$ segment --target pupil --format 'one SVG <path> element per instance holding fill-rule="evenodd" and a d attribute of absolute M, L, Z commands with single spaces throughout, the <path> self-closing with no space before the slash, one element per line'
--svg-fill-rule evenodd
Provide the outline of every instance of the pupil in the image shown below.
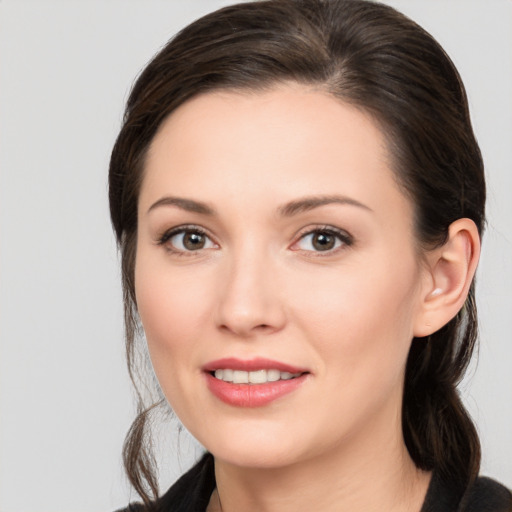
<path fill-rule="evenodd" d="M 332 249 L 334 246 L 335 241 L 334 236 L 327 234 L 323 233 L 319 233 L 314 236 L 313 240 L 313 244 L 315 248 L 321 251 Z"/>
<path fill-rule="evenodd" d="M 185 247 L 190 250 L 195 250 L 203 248 L 205 243 L 204 236 L 199 233 L 187 233 L 184 238 L 183 242 Z"/>

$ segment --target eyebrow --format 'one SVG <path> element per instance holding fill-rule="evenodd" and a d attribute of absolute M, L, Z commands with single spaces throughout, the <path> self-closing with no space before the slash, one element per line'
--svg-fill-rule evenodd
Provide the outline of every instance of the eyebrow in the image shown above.
<path fill-rule="evenodd" d="M 358 207 L 368 211 L 373 211 L 370 207 L 354 199 L 345 196 L 333 195 L 327 195 L 325 196 L 310 196 L 288 202 L 277 209 L 279 215 L 285 217 L 290 217 L 300 213 L 306 212 L 322 206 L 333 204 L 349 205 Z M 175 206 L 186 211 L 211 216 L 217 215 L 215 209 L 206 203 L 190 199 L 177 197 L 167 196 L 158 200 L 149 207 L 148 212 L 162 206 Z"/>
<path fill-rule="evenodd" d="M 149 209 L 148 208 L 148 213 L 158 207 L 163 206 L 176 206 L 182 209 L 187 211 L 211 216 L 215 215 L 215 209 L 206 203 L 194 200 L 184 198 L 176 197 L 163 197 L 151 205 Z"/>
<path fill-rule="evenodd" d="M 292 201 L 282 206 L 278 209 L 278 213 L 282 216 L 287 217 L 308 211 L 323 206 L 333 204 L 349 205 L 358 207 L 371 212 L 373 211 L 370 207 L 354 199 L 345 196 L 333 195 L 329 195 L 325 196 L 315 196 L 307 197 Z"/>

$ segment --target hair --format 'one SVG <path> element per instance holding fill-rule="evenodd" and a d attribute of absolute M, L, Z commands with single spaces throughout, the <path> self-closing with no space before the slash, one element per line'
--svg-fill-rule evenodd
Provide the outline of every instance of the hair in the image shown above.
<path fill-rule="evenodd" d="M 485 186 L 482 157 L 471 126 L 465 89 L 454 64 L 430 34 L 392 7 L 363 0 L 269 0 L 233 5 L 204 16 L 179 32 L 147 65 L 134 84 L 128 100 L 122 127 L 112 152 L 109 175 L 110 214 L 121 253 L 128 367 L 135 386 L 138 320 L 134 283 L 137 229 L 137 205 L 147 151 L 162 122 L 181 104 L 197 95 L 216 90 L 263 91 L 280 84 L 292 82 L 314 87 L 374 117 L 386 138 L 396 180 L 414 205 L 415 235 L 422 251 L 444 244 L 451 222 L 464 217 L 474 220 L 481 236 L 484 226 Z M 473 282 L 464 307 L 449 323 L 426 339 L 413 338 L 406 366 L 402 411 L 402 429 L 407 448 L 418 469 L 431 470 L 464 489 L 477 477 L 480 463 L 480 444 L 473 424 L 455 388 L 465 373 L 477 339 L 477 321 Z M 124 443 L 124 462 L 129 479 L 148 507 L 158 491 L 151 450 L 146 441 L 150 422 L 149 413 L 156 404 L 146 404 L 140 391 L 138 413 Z"/>

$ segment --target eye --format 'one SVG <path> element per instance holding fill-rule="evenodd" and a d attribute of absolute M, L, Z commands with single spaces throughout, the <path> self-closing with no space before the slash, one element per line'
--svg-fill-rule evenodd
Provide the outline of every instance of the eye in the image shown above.
<path fill-rule="evenodd" d="M 310 231 L 301 236 L 298 242 L 294 244 L 293 248 L 297 250 L 319 252 L 331 252 L 344 246 L 348 246 L 352 244 L 352 238 L 346 233 L 333 228 L 323 228 Z"/>
<path fill-rule="evenodd" d="M 191 252 L 218 247 L 204 231 L 196 227 L 180 227 L 167 232 L 160 238 L 159 243 L 161 245 L 165 245 L 170 251 L 177 252 Z"/>

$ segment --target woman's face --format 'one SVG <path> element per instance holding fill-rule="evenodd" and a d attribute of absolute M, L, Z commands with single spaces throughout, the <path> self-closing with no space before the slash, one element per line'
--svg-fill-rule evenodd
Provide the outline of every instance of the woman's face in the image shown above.
<path fill-rule="evenodd" d="M 149 150 L 140 196 L 135 281 L 137 303 L 156 375 L 170 404 L 187 429 L 219 459 L 242 466 L 271 467 L 371 444 L 401 436 L 400 415 L 404 368 L 424 290 L 424 271 L 418 262 L 412 223 L 412 206 L 399 189 L 391 171 L 382 134 L 369 116 L 321 92 L 289 85 L 261 93 L 214 92 L 194 98 L 174 112 L 161 127 Z"/>

